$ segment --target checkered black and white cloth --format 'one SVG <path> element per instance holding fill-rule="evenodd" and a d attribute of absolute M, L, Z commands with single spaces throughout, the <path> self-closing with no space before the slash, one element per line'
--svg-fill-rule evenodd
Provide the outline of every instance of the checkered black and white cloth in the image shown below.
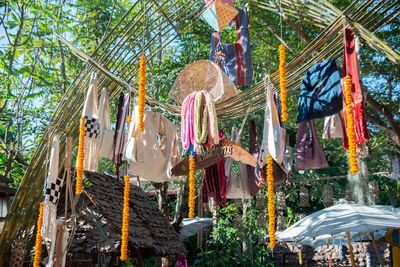
<path fill-rule="evenodd" d="M 45 198 L 54 204 L 57 205 L 59 198 L 61 194 L 61 190 L 63 185 L 63 180 L 59 178 L 57 178 L 55 183 L 50 183 L 46 189 Z"/>
<path fill-rule="evenodd" d="M 100 125 L 97 119 L 93 118 L 94 117 L 85 116 L 85 126 L 88 138 L 97 138 L 99 137 L 100 129 Z"/>

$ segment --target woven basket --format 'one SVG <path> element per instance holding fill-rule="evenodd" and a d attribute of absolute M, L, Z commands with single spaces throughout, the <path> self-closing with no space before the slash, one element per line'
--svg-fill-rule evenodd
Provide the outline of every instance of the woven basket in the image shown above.
<path fill-rule="evenodd" d="M 26 252 L 26 246 L 27 240 L 25 239 L 19 239 L 21 240 L 16 240 L 12 243 L 11 254 L 9 265 L 9 266 L 18 267 L 22 267 L 24 264 L 24 260 Z"/>
<path fill-rule="evenodd" d="M 329 206 L 333 205 L 333 189 L 331 185 L 324 185 L 323 194 L 323 202 L 325 206 Z"/>
<path fill-rule="evenodd" d="M 301 187 L 300 190 L 300 195 L 299 193 L 300 197 L 300 207 L 308 207 L 310 206 L 309 201 L 309 192 L 307 188 L 305 187 Z"/>
<path fill-rule="evenodd" d="M 177 102 L 182 103 L 186 96 L 195 91 L 206 90 L 213 98 L 216 103 L 223 101 L 238 94 L 239 92 L 234 84 L 215 62 L 207 60 L 200 60 L 191 64 L 181 71 L 171 89 L 168 95 Z"/>

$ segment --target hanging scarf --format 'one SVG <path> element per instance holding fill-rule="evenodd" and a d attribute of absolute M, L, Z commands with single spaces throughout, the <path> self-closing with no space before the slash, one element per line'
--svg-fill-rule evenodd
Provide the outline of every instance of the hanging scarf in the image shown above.
<path fill-rule="evenodd" d="M 43 210 L 43 222 L 41 230 L 42 238 L 46 241 L 51 243 L 49 255 L 50 260 L 47 266 L 52 266 L 54 262 L 53 261 L 56 242 L 57 229 L 56 226 L 57 206 L 59 198 L 61 194 L 61 190 L 64 183 L 63 179 L 58 177 L 59 165 L 59 136 L 55 135 L 53 138 L 51 148 L 51 154 L 50 156 L 48 173 L 45 185 L 44 212 Z"/>
<path fill-rule="evenodd" d="M 256 126 L 255 121 L 253 118 L 251 121 L 250 119 L 249 140 L 249 153 L 253 155 L 257 159 L 260 151 L 260 149 L 257 134 Z M 248 165 L 247 166 L 248 178 L 251 182 L 252 181 L 250 184 L 249 190 L 253 196 L 254 195 L 257 194 L 260 188 L 258 187 L 264 182 L 258 178 L 256 174 L 256 168 L 252 166 Z"/>
<path fill-rule="evenodd" d="M 113 161 L 116 165 L 116 176 L 119 177 L 119 168 L 122 163 L 123 159 L 123 154 L 126 142 L 125 127 L 130 108 L 130 94 L 126 93 L 126 94 L 121 93 L 119 99 L 117 119 L 116 125 L 116 129 L 113 142 Z"/>
<path fill-rule="evenodd" d="M 353 91 L 352 94 L 352 108 L 353 112 L 354 122 L 356 137 L 356 142 L 359 144 L 369 140 L 369 136 L 366 121 L 365 110 L 363 100 L 363 95 L 360 77 L 358 60 L 357 57 L 357 40 L 354 33 L 352 29 L 346 28 L 344 32 L 345 45 L 343 59 L 342 76 L 350 75 L 351 77 Z M 348 140 L 347 135 L 344 135 L 343 143 L 343 147 L 348 148 Z M 347 128 L 346 115 L 344 117 L 344 122 Z M 344 87 L 342 83 L 342 90 L 344 90 Z"/>
<path fill-rule="evenodd" d="M 193 92 L 186 97 L 182 103 L 181 112 L 181 133 L 182 145 L 185 150 L 191 149 L 194 152 L 201 153 L 201 146 L 205 146 L 209 145 L 208 148 L 219 143 L 217 120 L 216 116 L 214 100 L 206 91 L 201 91 L 199 92 Z"/>

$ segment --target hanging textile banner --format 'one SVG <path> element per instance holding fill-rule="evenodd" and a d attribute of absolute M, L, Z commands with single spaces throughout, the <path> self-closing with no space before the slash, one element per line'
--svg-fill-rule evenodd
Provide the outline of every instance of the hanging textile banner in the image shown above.
<path fill-rule="evenodd" d="M 239 86 L 248 85 L 252 83 L 252 67 L 250 45 L 248 23 L 248 17 L 244 7 L 236 7 L 239 13 L 234 20 L 236 26 L 237 42 L 232 44 L 226 44 L 222 43 L 221 37 L 219 32 L 215 32 L 212 34 L 211 43 L 210 60 L 216 62 L 234 83 Z"/>
<path fill-rule="evenodd" d="M 44 204 L 43 218 L 43 222 L 41 231 L 42 237 L 44 241 L 51 242 L 49 254 L 49 260 L 48 266 L 52 266 L 53 264 L 54 255 L 56 244 L 57 226 L 56 222 L 57 212 L 57 205 L 61 194 L 61 190 L 64 184 L 64 180 L 58 177 L 59 163 L 59 136 L 57 135 L 53 137 L 51 148 L 51 152 L 50 156 L 48 173 L 46 181 Z"/>

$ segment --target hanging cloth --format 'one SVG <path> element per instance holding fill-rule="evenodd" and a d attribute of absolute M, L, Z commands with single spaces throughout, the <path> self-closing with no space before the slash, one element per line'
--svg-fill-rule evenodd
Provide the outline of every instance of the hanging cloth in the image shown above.
<path fill-rule="evenodd" d="M 329 166 L 319 142 L 315 127 L 315 124 L 313 120 L 309 121 L 305 121 L 300 123 L 298 128 L 296 144 L 296 170 L 320 169 L 329 167 Z M 308 129 L 309 126 L 309 131 L 307 131 Z"/>
<path fill-rule="evenodd" d="M 85 119 L 85 126 L 86 130 L 85 141 L 85 151 L 84 168 L 85 170 L 96 171 L 98 166 L 98 161 L 100 141 L 100 128 L 98 112 L 98 88 L 97 75 L 96 73 L 92 73 L 89 87 L 86 98 L 84 104 L 82 115 Z"/>
<path fill-rule="evenodd" d="M 356 142 L 359 144 L 369 140 L 369 136 L 367 127 L 365 111 L 363 100 L 363 95 L 359 70 L 359 66 L 357 56 L 357 39 L 352 29 L 346 28 L 344 31 L 344 38 L 345 46 L 344 50 L 343 61 L 342 76 L 350 75 L 352 82 L 352 105 L 356 138 Z M 343 141 L 343 147 L 348 148 L 348 140 L 346 134 Z M 343 116 L 345 125 L 347 124 L 346 120 L 346 116 Z M 344 90 L 344 84 L 342 84 L 342 90 Z M 345 103 L 344 96 L 343 98 L 343 103 Z M 344 108 L 345 110 L 345 104 L 343 104 Z"/>
<path fill-rule="evenodd" d="M 250 44 L 248 24 L 249 20 L 245 8 L 241 7 L 235 7 L 239 12 L 237 16 L 233 20 L 236 26 L 237 42 L 232 44 L 226 44 L 222 43 L 220 33 L 218 32 L 213 32 L 211 39 L 211 50 L 209 59 L 219 64 L 223 71 L 226 73 L 233 83 L 239 86 L 248 85 L 252 83 L 252 69 Z"/>
<path fill-rule="evenodd" d="M 280 165 L 283 161 L 285 150 L 285 142 L 286 130 L 281 126 L 279 113 L 274 98 L 274 92 L 272 83 L 269 80 L 266 86 L 267 86 L 266 97 L 266 104 L 264 118 L 263 137 L 261 147 L 260 160 L 265 162 L 267 155 L 271 155 L 275 161 Z M 259 163 L 259 165 L 265 165 Z"/>
<path fill-rule="evenodd" d="M 258 140 L 257 131 L 255 121 L 253 118 L 251 121 L 250 119 L 249 138 L 249 153 L 256 159 L 257 159 L 260 153 L 260 148 Z M 250 185 L 249 190 L 252 195 L 253 195 L 257 194 L 260 188 L 259 186 L 263 183 L 262 179 L 259 178 L 256 174 L 256 167 L 248 165 L 247 164 L 248 179 L 251 181 L 255 181 L 255 183 L 251 182 Z"/>
<path fill-rule="evenodd" d="M 158 182 L 169 181 L 167 180 L 176 179 L 179 177 L 172 176 L 171 169 L 181 160 L 178 136 L 176 126 L 162 114 L 146 110 L 144 113 L 144 123 L 145 127 L 143 132 L 139 131 L 135 120 L 129 125 L 128 139 L 125 151 L 125 157 L 130 163 L 128 171 L 149 181 Z M 132 113 L 132 117 L 138 116 L 138 107 L 135 100 L 135 105 Z"/>
<path fill-rule="evenodd" d="M 42 237 L 46 242 L 51 242 L 49 254 L 49 262 L 46 266 L 53 266 L 54 253 L 56 244 L 57 226 L 56 227 L 57 206 L 59 198 L 61 194 L 61 190 L 64 183 L 63 179 L 58 177 L 59 165 L 59 135 L 54 135 L 51 146 L 51 151 L 49 163 L 49 167 L 45 185 L 44 209 L 43 214 L 43 223 L 41 231 Z"/>
<path fill-rule="evenodd" d="M 301 89 L 298 104 L 298 112 L 297 121 L 298 123 L 318 118 L 329 116 L 340 112 L 343 108 L 342 92 L 340 86 L 340 73 L 336 64 L 335 59 L 331 58 L 321 62 L 319 62 L 313 65 L 307 72 L 302 79 Z"/>
<path fill-rule="evenodd" d="M 339 138 L 343 138 L 344 134 L 343 121 L 341 113 L 338 113 L 324 118 L 324 126 L 322 138 L 324 139 Z"/>
<path fill-rule="evenodd" d="M 116 165 L 116 176 L 119 177 L 119 168 L 123 161 L 123 155 L 126 142 L 125 128 L 126 124 L 127 117 L 130 111 L 130 94 L 128 93 L 125 94 L 121 93 L 119 99 L 118 110 L 115 134 L 113 140 L 113 161 Z"/>
<path fill-rule="evenodd" d="M 111 122 L 109 102 L 110 102 L 108 93 L 106 89 L 103 89 L 100 96 L 99 109 L 100 136 L 100 145 L 99 156 L 103 157 L 107 159 L 112 160 L 113 154 L 113 141 L 115 132 L 111 129 Z"/>
<path fill-rule="evenodd" d="M 204 170 L 203 179 L 202 189 L 203 197 L 202 196 L 203 203 L 208 203 L 208 199 L 211 197 L 214 198 L 217 207 L 221 202 L 224 207 L 226 206 L 227 182 L 227 178 L 225 174 L 224 160 L 219 160 L 217 164 L 212 165 Z"/>
<path fill-rule="evenodd" d="M 227 192 L 226 199 L 250 199 L 254 196 L 254 188 L 259 187 L 255 180 L 249 179 L 247 169 L 247 165 L 238 161 L 239 174 L 232 171 L 233 159 L 231 158 L 225 158 L 225 174 L 227 178 Z M 237 144 L 237 145 L 241 146 L 240 139 L 237 131 L 233 126 L 231 140 Z M 250 190 L 251 187 L 253 190 Z"/>

